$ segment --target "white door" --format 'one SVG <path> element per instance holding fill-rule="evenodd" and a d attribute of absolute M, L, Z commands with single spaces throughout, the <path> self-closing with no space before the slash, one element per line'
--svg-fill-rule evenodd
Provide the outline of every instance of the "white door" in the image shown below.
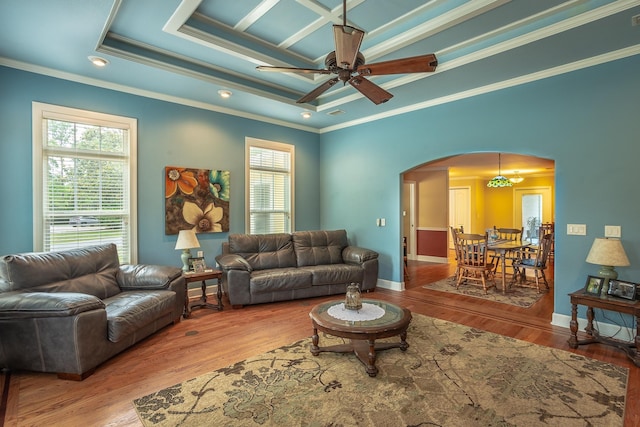
<path fill-rule="evenodd" d="M 532 187 L 530 188 L 522 188 L 514 189 L 514 223 L 517 228 L 524 227 L 524 238 L 527 239 L 537 238 L 537 228 L 542 223 L 548 223 L 553 221 L 552 191 L 550 187 Z"/>
<path fill-rule="evenodd" d="M 467 233 L 471 232 L 471 212 L 470 208 L 471 204 L 469 187 L 450 187 L 449 192 L 449 226 L 458 227 L 462 226 Z M 451 233 L 448 231 L 449 248 L 453 250 L 453 245 Z"/>

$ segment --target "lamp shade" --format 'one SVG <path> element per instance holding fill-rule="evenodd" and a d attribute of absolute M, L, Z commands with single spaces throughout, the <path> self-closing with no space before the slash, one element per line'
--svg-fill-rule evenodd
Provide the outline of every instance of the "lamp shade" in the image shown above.
<path fill-rule="evenodd" d="M 199 248 L 200 245 L 195 233 L 192 229 L 187 230 L 180 230 L 179 233 L 175 248 L 176 250 L 180 249 L 184 249 Z"/>
<path fill-rule="evenodd" d="M 602 238 L 596 238 L 593 243 L 586 260 L 588 263 L 606 266 L 629 266 L 630 263 L 622 245 L 620 239 Z"/>

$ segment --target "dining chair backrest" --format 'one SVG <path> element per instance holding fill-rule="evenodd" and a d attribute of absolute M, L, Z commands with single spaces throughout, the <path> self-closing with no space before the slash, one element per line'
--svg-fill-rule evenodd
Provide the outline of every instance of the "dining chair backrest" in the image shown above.
<path fill-rule="evenodd" d="M 519 229 L 515 228 L 497 228 L 498 235 L 498 239 L 503 240 L 518 241 L 522 241 L 523 232 L 525 227 Z"/>
<path fill-rule="evenodd" d="M 531 267 L 546 268 L 546 264 L 548 260 L 552 245 L 554 234 L 550 233 L 545 234 L 542 230 L 539 233 L 540 238 L 539 243 L 537 247 L 534 260 L 535 260 L 535 264 Z"/>
<path fill-rule="evenodd" d="M 540 230 L 545 234 L 555 233 L 554 232 L 554 223 L 544 223 L 540 225 Z"/>
<path fill-rule="evenodd" d="M 487 235 L 461 233 L 457 235 L 458 249 L 458 259 L 460 264 L 466 266 L 473 266 L 482 267 L 487 265 Z"/>

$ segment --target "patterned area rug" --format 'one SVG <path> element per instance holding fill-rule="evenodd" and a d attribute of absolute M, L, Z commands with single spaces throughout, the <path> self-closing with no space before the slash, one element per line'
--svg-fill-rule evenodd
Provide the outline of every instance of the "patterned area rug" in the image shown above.
<path fill-rule="evenodd" d="M 536 303 L 545 293 L 552 291 L 553 287 L 553 283 L 549 279 L 550 290 L 546 290 L 543 284 L 541 284 L 541 293 L 538 293 L 536 288 L 516 285 L 507 288 L 507 294 L 502 294 L 501 278 L 496 278 L 496 287 L 490 288 L 486 295 L 480 284 L 469 284 L 463 282 L 457 290 L 456 287 L 456 280 L 454 276 L 432 283 L 424 285 L 423 288 L 469 296 L 522 307 L 529 307 Z"/>
<path fill-rule="evenodd" d="M 610 426 L 622 426 L 628 369 L 580 356 L 566 351 L 544 347 L 456 324 L 415 314 L 408 332 L 409 349 L 405 352 L 395 349 L 378 352 L 376 366 L 380 369 L 377 377 L 371 378 L 365 373 L 364 366 L 353 354 L 322 353 L 315 358 L 309 352 L 310 338 L 251 358 L 135 400 L 134 405 L 145 426 L 407 426 Z M 341 343 L 342 339 L 321 335 L 320 345 Z"/>

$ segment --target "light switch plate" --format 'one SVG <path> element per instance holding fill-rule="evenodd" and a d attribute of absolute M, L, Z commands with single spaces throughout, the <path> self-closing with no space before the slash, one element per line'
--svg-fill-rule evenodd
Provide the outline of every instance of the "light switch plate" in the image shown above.
<path fill-rule="evenodd" d="M 586 224 L 567 224 L 567 235 L 586 235 Z"/>
<path fill-rule="evenodd" d="M 605 237 L 620 238 L 621 236 L 621 226 L 619 226 L 605 225 L 604 236 Z"/>

